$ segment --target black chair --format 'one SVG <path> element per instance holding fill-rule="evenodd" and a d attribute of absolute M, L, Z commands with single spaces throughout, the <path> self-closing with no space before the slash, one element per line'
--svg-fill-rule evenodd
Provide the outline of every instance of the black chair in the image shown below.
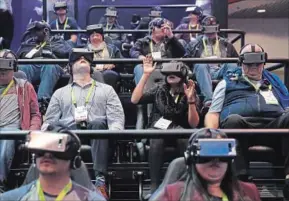
<path fill-rule="evenodd" d="M 180 157 L 178 158 L 177 158 L 172 161 L 167 169 L 165 176 L 162 183 L 161 184 L 157 190 L 153 193 L 149 199 L 149 201 L 157 201 L 161 200 L 161 196 L 162 196 L 164 192 L 164 188 L 168 185 L 176 182 L 185 179 L 186 170 L 186 166 L 184 157 Z"/>

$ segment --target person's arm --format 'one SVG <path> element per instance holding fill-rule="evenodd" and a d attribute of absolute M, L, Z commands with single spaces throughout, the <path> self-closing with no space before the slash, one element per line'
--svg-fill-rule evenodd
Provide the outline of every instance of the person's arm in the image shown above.
<path fill-rule="evenodd" d="M 110 130 L 123 130 L 124 128 L 125 119 L 124 112 L 121 102 L 118 96 L 115 91 L 112 87 L 109 87 L 109 89 L 106 95 L 107 100 L 106 105 L 106 112 L 108 128 Z"/>
<path fill-rule="evenodd" d="M 46 112 L 45 117 L 45 121 L 43 125 L 47 124 L 52 123 L 58 122 L 61 117 L 62 113 L 61 108 L 61 102 L 60 98 L 62 97 L 62 93 L 63 94 L 61 89 L 59 89 L 53 94 L 49 103 L 49 105 Z"/>
<path fill-rule="evenodd" d="M 39 111 L 39 107 L 38 102 L 37 95 L 33 87 L 30 83 L 26 83 L 29 96 L 30 96 L 30 102 L 29 100 L 30 108 L 30 128 L 28 129 L 33 130 L 38 130 L 41 128 L 42 118 L 41 120 L 41 115 Z"/>
<path fill-rule="evenodd" d="M 220 124 L 219 120 L 220 114 L 221 110 L 222 112 L 223 105 L 225 98 L 226 85 L 226 81 L 224 80 L 222 80 L 217 86 L 215 90 L 213 95 L 212 104 L 208 112 L 205 117 L 205 126 L 208 128 L 215 128 L 215 129 L 219 128 Z"/>
<path fill-rule="evenodd" d="M 75 19 L 71 18 L 70 17 L 71 22 L 71 26 L 70 29 L 74 30 L 78 30 L 79 28 L 79 27 Z M 73 43 L 77 43 L 78 35 L 79 34 L 71 34 L 70 39 Z"/>
<path fill-rule="evenodd" d="M 143 56 L 142 49 L 143 43 L 142 39 L 138 39 L 140 40 L 137 40 L 133 47 L 130 50 L 130 57 L 133 58 L 137 58 L 142 59 L 146 56 L 144 54 Z"/>
<path fill-rule="evenodd" d="M 188 121 L 189 125 L 193 128 L 195 128 L 198 126 L 199 122 L 199 115 L 196 106 L 196 102 L 195 85 L 193 81 L 189 79 L 188 84 L 184 84 L 184 91 L 186 95 L 187 99 L 187 102 L 189 106 L 188 111 Z"/>
<path fill-rule="evenodd" d="M 134 104 L 138 104 L 143 95 L 144 88 L 147 81 L 153 71 L 154 71 L 155 67 L 154 65 L 153 67 L 153 62 L 152 57 L 147 57 L 143 59 L 143 69 L 144 71 L 140 81 L 135 88 L 132 94 L 131 101 Z"/>

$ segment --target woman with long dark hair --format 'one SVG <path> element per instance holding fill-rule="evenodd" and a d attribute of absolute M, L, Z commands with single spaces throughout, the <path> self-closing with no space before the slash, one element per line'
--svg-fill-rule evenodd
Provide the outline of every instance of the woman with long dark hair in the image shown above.
<path fill-rule="evenodd" d="M 165 186 L 163 194 L 159 200 L 166 201 L 260 201 L 260 196 L 255 184 L 239 181 L 235 175 L 231 157 L 209 158 L 190 156 L 190 160 L 186 155 L 188 169 L 183 181 L 179 181 L 175 183 Z M 219 138 L 227 138 L 226 134 L 216 129 L 201 129 L 192 135 L 189 141 L 188 152 L 185 153 L 191 153 L 192 147 L 199 139 L 212 138 L 216 139 Z"/>

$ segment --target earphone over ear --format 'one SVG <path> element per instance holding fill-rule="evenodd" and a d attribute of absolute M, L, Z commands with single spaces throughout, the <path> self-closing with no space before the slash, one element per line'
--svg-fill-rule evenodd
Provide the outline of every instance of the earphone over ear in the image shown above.
<path fill-rule="evenodd" d="M 13 55 L 14 62 L 13 67 L 14 72 L 17 72 L 18 71 L 18 67 L 17 56 L 14 52 L 8 49 L 2 49 L 4 50 L 0 50 L 1 53 L 3 51 L 4 52 L 3 56 L 4 60 L 5 58 L 7 59 L 9 58 L 8 55 L 11 54 Z"/>

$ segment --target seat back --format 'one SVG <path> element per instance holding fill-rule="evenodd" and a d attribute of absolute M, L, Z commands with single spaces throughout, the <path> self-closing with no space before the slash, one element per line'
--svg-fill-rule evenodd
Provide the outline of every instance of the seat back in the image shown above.
<path fill-rule="evenodd" d="M 186 171 L 186 166 L 184 157 L 180 157 L 175 159 L 170 163 L 170 164 L 167 170 L 164 178 L 162 183 L 158 188 L 152 195 L 149 200 L 150 201 L 155 201 L 162 200 L 160 199 L 163 194 L 165 187 L 170 184 L 174 183 L 180 180 L 185 175 Z"/>
<path fill-rule="evenodd" d="M 85 164 L 82 161 L 81 166 L 81 167 L 77 169 L 71 171 L 71 179 L 77 183 L 78 184 L 89 189 L 94 191 L 95 189 L 94 185 L 92 184 L 91 179 L 89 175 L 88 171 Z M 39 172 L 35 165 L 32 164 L 29 169 L 27 173 L 24 181 L 22 185 L 23 186 L 28 184 L 32 182 L 38 178 L 39 176 Z"/>

